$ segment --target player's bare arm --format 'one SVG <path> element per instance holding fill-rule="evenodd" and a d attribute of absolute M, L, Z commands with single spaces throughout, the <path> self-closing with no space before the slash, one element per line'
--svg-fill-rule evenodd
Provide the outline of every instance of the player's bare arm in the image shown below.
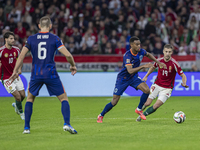
<path fill-rule="evenodd" d="M 158 64 L 160 68 L 164 68 L 162 67 L 167 68 L 165 64 L 160 62 L 161 61 L 159 61 L 151 54 L 147 52 L 146 57 L 147 57 L 152 60 Z"/>
<path fill-rule="evenodd" d="M 72 75 L 75 75 L 77 71 L 77 69 L 75 65 L 75 63 L 73 57 L 69 51 L 67 50 L 65 46 L 63 46 L 59 51 L 65 56 L 67 60 L 70 64 L 71 66 L 70 65 L 70 70 Z"/>
<path fill-rule="evenodd" d="M 187 82 L 187 78 L 185 74 L 184 73 L 180 75 L 182 77 L 182 81 L 181 85 L 186 88 L 190 87 L 185 83 Z"/>
<path fill-rule="evenodd" d="M 20 69 L 23 64 L 23 61 L 25 57 L 26 53 L 30 50 L 26 47 L 23 47 L 21 52 L 18 58 L 14 69 L 13 72 L 12 76 L 8 79 L 12 82 L 18 77 L 18 75 L 19 67 Z"/>
<path fill-rule="evenodd" d="M 156 69 L 153 65 L 148 71 L 142 80 L 145 81 L 147 81 L 148 76 Z"/>
<path fill-rule="evenodd" d="M 138 67 L 134 68 L 132 68 L 132 65 L 126 65 L 127 70 L 129 74 L 137 73 L 139 71 L 144 68 L 149 68 L 153 66 L 153 64 L 149 63 L 148 64 L 142 65 Z"/>

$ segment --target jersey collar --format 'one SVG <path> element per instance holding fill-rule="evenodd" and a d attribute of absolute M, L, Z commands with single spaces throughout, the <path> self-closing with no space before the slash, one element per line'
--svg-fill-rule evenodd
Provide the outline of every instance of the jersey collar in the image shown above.
<path fill-rule="evenodd" d="M 41 32 L 41 31 L 38 33 L 50 33 L 48 31 L 46 32 Z"/>
<path fill-rule="evenodd" d="M 135 54 L 133 53 L 131 49 L 130 50 L 131 54 L 134 56 L 135 56 L 139 53 Z"/>

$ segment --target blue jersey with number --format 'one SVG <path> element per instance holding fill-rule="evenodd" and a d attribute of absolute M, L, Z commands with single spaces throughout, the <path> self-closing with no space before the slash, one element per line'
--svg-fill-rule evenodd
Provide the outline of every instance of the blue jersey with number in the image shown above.
<path fill-rule="evenodd" d="M 32 61 L 32 70 L 31 79 L 42 79 L 57 78 L 58 76 L 56 69 L 55 64 L 54 58 L 55 52 L 64 46 L 60 38 L 57 36 L 48 32 L 41 32 L 29 37 L 26 42 L 25 47 L 27 47 L 31 52 L 33 60 Z"/>
<path fill-rule="evenodd" d="M 121 71 L 120 71 L 118 75 L 117 80 L 126 81 L 124 80 L 129 80 L 133 78 L 138 76 L 138 72 L 133 74 L 129 74 L 126 67 L 127 65 L 131 65 L 133 69 L 134 68 L 139 67 L 142 60 L 145 55 L 147 54 L 146 50 L 142 49 L 140 49 L 140 50 L 137 54 L 133 54 L 131 50 L 128 51 L 124 54 L 123 59 L 123 67 Z"/>

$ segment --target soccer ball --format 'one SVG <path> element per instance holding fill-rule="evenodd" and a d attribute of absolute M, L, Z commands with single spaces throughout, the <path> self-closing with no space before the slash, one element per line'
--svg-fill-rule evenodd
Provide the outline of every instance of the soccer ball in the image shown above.
<path fill-rule="evenodd" d="M 183 123 L 185 121 L 186 117 L 184 113 L 185 112 L 179 111 L 175 113 L 173 117 L 174 121 L 177 123 Z"/>

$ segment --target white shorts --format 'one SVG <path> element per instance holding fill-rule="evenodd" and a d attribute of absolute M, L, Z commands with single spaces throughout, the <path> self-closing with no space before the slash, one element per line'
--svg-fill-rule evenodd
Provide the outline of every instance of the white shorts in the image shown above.
<path fill-rule="evenodd" d="M 156 84 L 153 84 L 150 89 L 150 93 L 149 98 L 154 99 L 158 96 L 158 99 L 162 101 L 164 104 L 165 102 L 168 98 L 170 98 L 172 90 L 171 88 L 165 88 L 161 87 Z"/>
<path fill-rule="evenodd" d="M 10 80 L 8 79 L 3 80 L 4 86 L 6 89 L 8 93 L 12 93 L 17 90 L 18 91 L 24 90 L 24 87 L 22 81 L 20 77 L 16 78 L 10 85 L 5 83 L 7 82 L 6 81 Z"/>

